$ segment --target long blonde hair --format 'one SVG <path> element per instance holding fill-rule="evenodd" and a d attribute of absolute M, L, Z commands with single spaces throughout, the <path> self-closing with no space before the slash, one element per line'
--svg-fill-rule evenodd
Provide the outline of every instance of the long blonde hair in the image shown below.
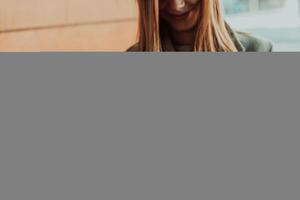
<path fill-rule="evenodd" d="M 226 28 L 225 22 L 223 18 L 222 9 L 221 5 L 220 0 L 201 0 L 200 4 L 200 17 L 199 22 L 197 26 L 196 37 L 194 44 L 194 51 L 207 51 L 211 52 L 222 51 L 228 52 L 237 51 L 237 50 Z M 138 42 L 138 49 L 141 51 L 162 51 L 161 42 L 160 32 L 159 11 L 159 0 L 137 0 L 139 9 Z"/>

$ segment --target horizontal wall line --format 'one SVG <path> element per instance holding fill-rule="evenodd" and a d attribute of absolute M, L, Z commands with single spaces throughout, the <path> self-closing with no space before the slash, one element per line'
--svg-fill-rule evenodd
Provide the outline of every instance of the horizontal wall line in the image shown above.
<path fill-rule="evenodd" d="M 53 25 L 41 26 L 32 27 L 20 28 L 10 29 L 4 30 L 0 30 L 0 34 L 4 33 L 19 32 L 29 31 L 36 30 L 54 29 L 59 28 L 73 27 L 82 26 L 97 25 L 101 24 L 118 23 L 126 22 L 130 21 L 134 21 L 138 18 L 126 18 L 122 19 L 108 20 L 99 21 L 80 22 L 76 23 L 62 24 Z"/>

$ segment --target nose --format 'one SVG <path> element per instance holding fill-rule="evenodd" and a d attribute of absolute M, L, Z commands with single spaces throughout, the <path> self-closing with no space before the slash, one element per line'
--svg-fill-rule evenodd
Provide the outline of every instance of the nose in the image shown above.
<path fill-rule="evenodd" d="M 171 8 L 175 11 L 182 11 L 182 10 L 185 6 L 185 0 L 171 0 Z"/>

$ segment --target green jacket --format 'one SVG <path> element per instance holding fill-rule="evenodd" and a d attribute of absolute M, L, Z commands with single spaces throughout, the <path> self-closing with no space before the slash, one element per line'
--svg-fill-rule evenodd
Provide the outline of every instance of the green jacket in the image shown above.
<path fill-rule="evenodd" d="M 233 30 L 226 22 L 226 27 L 236 47 L 239 52 L 272 52 L 273 46 L 272 42 L 269 40 L 262 37 L 256 36 L 251 34 Z M 163 42 L 168 44 L 164 46 L 169 46 L 163 50 L 166 51 L 176 51 L 172 44 L 172 42 L 167 37 L 167 41 L 163 41 Z M 137 44 L 134 45 L 127 49 L 127 51 L 131 52 L 138 51 Z"/>

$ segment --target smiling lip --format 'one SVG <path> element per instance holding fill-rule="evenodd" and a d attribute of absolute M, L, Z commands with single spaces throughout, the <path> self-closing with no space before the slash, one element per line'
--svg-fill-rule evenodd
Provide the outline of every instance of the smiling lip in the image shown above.
<path fill-rule="evenodd" d="M 191 12 L 197 8 L 197 6 L 194 6 L 193 8 L 185 12 L 180 14 L 176 13 L 169 13 L 171 12 L 167 13 L 174 19 L 178 20 L 182 20 L 187 18 Z"/>
<path fill-rule="evenodd" d="M 189 12 L 186 12 L 182 14 L 175 14 L 169 13 L 169 14 L 173 19 L 180 20 L 184 19 L 188 17 L 191 11 L 187 11 Z"/>

